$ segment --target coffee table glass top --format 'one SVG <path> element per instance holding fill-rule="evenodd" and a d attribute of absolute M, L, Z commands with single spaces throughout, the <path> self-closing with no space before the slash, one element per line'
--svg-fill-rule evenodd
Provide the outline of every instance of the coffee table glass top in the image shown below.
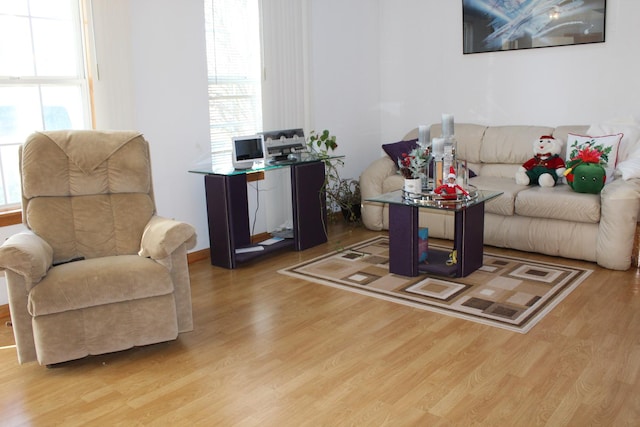
<path fill-rule="evenodd" d="M 469 188 L 464 188 L 470 192 L 468 196 L 462 194 L 458 194 L 454 196 L 442 195 L 431 193 L 409 193 L 402 190 L 398 190 L 366 199 L 366 201 L 386 203 L 398 205 L 403 205 L 443 210 L 459 211 L 471 206 L 491 200 L 499 196 L 504 193 L 498 191 L 480 190 L 470 185 Z"/>

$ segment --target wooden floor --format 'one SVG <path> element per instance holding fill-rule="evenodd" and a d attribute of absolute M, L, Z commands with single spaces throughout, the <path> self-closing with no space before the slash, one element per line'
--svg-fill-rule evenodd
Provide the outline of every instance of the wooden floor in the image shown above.
<path fill-rule="evenodd" d="M 330 243 L 302 252 L 286 252 L 232 271 L 210 266 L 206 260 L 191 264 L 195 331 L 181 335 L 177 341 L 68 363 L 50 370 L 37 364 L 17 365 L 10 327 L 0 327 L 0 425 L 100 425 L 309 426 L 438 426 L 442 425 L 551 426 L 640 426 L 640 276 L 635 269 L 627 272 L 607 271 L 589 263 L 565 261 L 595 269 L 593 274 L 527 334 L 519 334 L 291 278 L 276 274 L 278 269 L 378 234 L 364 229 L 340 225 L 330 229 Z M 494 252 L 521 255 L 517 252 L 490 249 Z"/>

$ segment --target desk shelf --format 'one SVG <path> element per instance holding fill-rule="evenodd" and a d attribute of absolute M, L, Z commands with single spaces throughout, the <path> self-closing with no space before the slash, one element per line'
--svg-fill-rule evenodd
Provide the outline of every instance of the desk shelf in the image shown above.
<path fill-rule="evenodd" d="M 235 256 L 235 261 L 239 263 L 244 263 L 263 256 L 286 249 L 293 249 L 295 243 L 293 239 L 284 239 L 283 241 L 277 242 L 270 245 L 261 246 L 265 249 L 252 252 L 236 253 Z"/>

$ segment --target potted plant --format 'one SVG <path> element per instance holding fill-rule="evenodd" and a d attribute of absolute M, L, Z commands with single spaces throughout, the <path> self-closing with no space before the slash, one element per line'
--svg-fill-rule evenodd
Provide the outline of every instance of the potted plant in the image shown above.
<path fill-rule="evenodd" d="M 361 214 L 361 200 L 360 185 L 358 180 L 349 178 L 350 179 L 341 179 L 338 183 L 335 189 L 336 190 L 332 197 L 335 200 L 336 204 L 340 206 L 344 219 L 350 222 L 356 222 L 360 220 Z"/>
<path fill-rule="evenodd" d="M 422 189 L 428 178 L 428 166 L 432 159 L 431 153 L 429 148 L 423 148 L 419 146 L 407 153 L 402 153 L 402 157 L 398 161 L 399 172 L 405 179 L 404 187 L 405 191 L 412 193 L 420 193 Z"/>
<path fill-rule="evenodd" d="M 315 153 L 325 164 L 325 179 L 324 188 L 326 195 L 327 208 L 331 213 L 341 210 L 345 219 L 352 222 L 358 221 L 360 217 L 360 207 L 361 199 L 359 181 L 351 178 L 347 179 L 340 178 L 339 168 L 345 165 L 342 158 L 338 158 L 332 157 L 332 152 L 338 147 L 335 135 L 331 135 L 330 131 L 325 129 L 320 133 L 311 130 L 307 143 L 309 149 Z"/>

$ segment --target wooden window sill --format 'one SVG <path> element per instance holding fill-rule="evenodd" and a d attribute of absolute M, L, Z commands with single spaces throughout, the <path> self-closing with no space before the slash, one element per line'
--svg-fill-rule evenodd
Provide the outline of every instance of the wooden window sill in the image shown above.
<path fill-rule="evenodd" d="M 21 209 L 17 209 L 9 211 L 0 212 L 0 227 L 15 225 L 22 223 L 22 213 Z"/>

